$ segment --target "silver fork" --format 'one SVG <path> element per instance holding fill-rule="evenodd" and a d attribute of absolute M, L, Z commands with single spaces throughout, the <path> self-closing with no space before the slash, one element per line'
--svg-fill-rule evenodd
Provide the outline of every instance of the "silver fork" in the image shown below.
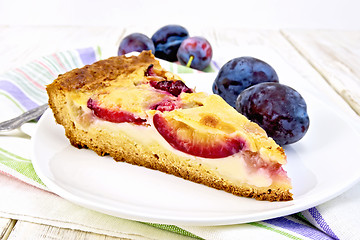
<path fill-rule="evenodd" d="M 45 111 L 48 107 L 48 104 L 45 104 L 30 110 L 14 118 L 0 123 L 0 132 L 3 131 L 8 131 L 19 128 L 21 126 L 25 123 L 32 120 L 37 118 L 41 116 Z"/>

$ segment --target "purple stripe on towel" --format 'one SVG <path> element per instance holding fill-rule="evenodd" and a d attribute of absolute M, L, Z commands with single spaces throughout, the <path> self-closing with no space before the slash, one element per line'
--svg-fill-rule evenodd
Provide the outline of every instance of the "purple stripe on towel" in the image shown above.
<path fill-rule="evenodd" d="M 38 106 L 39 105 L 34 102 L 23 93 L 20 88 L 19 88 L 14 84 L 8 81 L 4 80 L 0 80 L 0 89 L 1 89 L 13 96 L 16 100 L 20 102 L 20 104 L 24 106 L 27 110 L 29 110 Z"/>
<path fill-rule="evenodd" d="M 284 229 L 289 230 L 296 233 L 311 239 L 325 240 L 326 239 L 332 239 L 332 238 L 320 231 L 311 227 L 292 221 L 284 217 L 281 217 L 277 218 L 264 221 L 265 222 Z"/>
<path fill-rule="evenodd" d="M 314 207 L 307 210 L 309 211 L 309 212 L 314 219 L 324 232 L 325 232 L 332 237 L 336 239 L 339 239 L 332 230 L 329 226 L 325 221 L 319 211 Z"/>
<path fill-rule="evenodd" d="M 94 63 L 96 61 L 96 57 L 94 48 L 88 47 L 90 48 L 77 49 L 77 50 L 84 65 L 88 65 Z"/>
<path fill-rule="evenodd" d="M 212 62 L 213 64 L 216 69 L 216 70 L 220 70 L 220 67 L 217 62 L 213 61 Z"/>

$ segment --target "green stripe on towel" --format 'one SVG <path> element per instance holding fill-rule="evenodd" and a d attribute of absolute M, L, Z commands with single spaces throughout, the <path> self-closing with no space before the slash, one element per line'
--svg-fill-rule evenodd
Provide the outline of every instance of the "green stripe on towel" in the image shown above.
<path fill-rule="evenodd" d="M 23 175 L 31 179 L 40 184 L 45 186 L 44 184 L 37 175 L 34 169 L 30 159 L 24 158 L 8 151 L 4 149 L 0 148 L 0 163 L 4 165 L 13 169 Z"/>
<path fill-rule="evenodd" d="M 153 223 L 141 222 L 143 223 L 151 226 L 157 228 L 168 231 L 179 234 L 184 236 L 191 237 L 197 239 L 203 239 L 181 228 L 174 225 L 158 224 Z"/>
<path fill-rule="evenodd" d="M 258 227 L 275 232 L 284 236 L 289 237 L 287 238 L 298 240 L 302 240 L 302 238 L 297 237 L 291 234 L 280 230 L 260 223 L 261 222 L 254 222 L 250 223 L 247 224 Z"/>

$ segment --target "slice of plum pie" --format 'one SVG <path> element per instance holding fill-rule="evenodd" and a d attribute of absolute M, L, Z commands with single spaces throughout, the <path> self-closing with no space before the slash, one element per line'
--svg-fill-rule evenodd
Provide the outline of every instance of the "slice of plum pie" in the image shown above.
<path fill-rule="evenodd" d="M 287 160 L 283 149 L 267 136 L 266 132 L 255 123 L 250 121 L 229 105 L 218 95 L 196 92 L 188 87 L 178 76 L 162 68 L 150 51 L 144 51 L 136 56 L 119 56 L 100 61 L 82 68 L 73 70 L 61 75 L 46 87 L 49 97 L 49 105 L 53 112 L 57 123 L 63 126 L 67 137 L 72 145 L 79 148 L 89 148 L 101 156 L 109 155 L 116 160 L 157 170 L 236 195 L 270 201 L 283 201 L 292 200 L 291 181 L 282 166 Z"/>

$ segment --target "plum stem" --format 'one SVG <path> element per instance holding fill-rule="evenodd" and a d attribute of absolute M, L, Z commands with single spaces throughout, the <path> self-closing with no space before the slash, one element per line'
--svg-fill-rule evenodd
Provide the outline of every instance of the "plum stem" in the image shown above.
<path fill-rule="evenodd" d="M 191 55 L 186 65 L 186 67 L 189 67 L 190 68 L 192 62 L 194 58 L 194 57 L 195 56 Z"/>

